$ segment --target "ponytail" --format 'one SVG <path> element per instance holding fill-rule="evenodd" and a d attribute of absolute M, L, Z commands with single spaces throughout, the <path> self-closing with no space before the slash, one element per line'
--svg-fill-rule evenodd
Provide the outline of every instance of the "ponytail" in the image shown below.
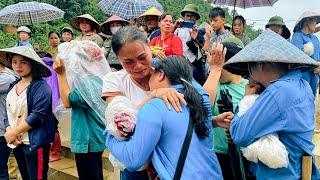
<path fill-rule="evenodd" d="M 201 96 L 197 90 L 193 87 L 192 82 L 193 77 L 192 68 L 190 62 L 184 58 L 180 57 L 174 57 L 170 57 L 165 60 L 159 61 L 155 68 L 156 72 L 162 70 L 168 79 L 171 85 L 182 84 L 185 88 L 183 92 L 186 102 L 190 112 L 190 117 L 195 128 L 196 135 L 200 138 L 204 138 L 209 136 L 209 130 L 206 123 L 208 116 L 208 110 L 204 107 L 203 102 Z"/>

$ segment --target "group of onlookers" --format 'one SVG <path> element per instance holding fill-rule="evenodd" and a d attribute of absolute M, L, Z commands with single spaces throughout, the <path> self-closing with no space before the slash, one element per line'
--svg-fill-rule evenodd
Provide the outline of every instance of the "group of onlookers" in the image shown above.
<path fill-rule="evenodd" d="M 182 18 L 175 21 L 170 13 L 162 13 L 153 7 L 137 18 L 134 27 L 129 21 L 114 15 L 108 18 L 104 23 L 100 24 L 90 15 L 86 14 L 72 18 L 70 25 L 80 33 L 76 38 L 72 28 L 68 27 L 63 28 L 60 33 L 52 31 L 48 33 L 48 46 L 42 50 L 30 41 L 32 33 L 28 27 L 22 26 L 17 29 L 18 43 L 12 48 L 0 49 L 0 179 L 8 179 L 7 163 L 11 147 L 23 179 L 47 179 L 48 162 L 60 159 L 61 143 L 58 126 L 59 121 L 53 113 L 59 104 L 71 109 L 71 152 L 75 153 L 75 158 L 79 179 L 103 179 L 102 168 L 102 154 L 105 148 L 125 166 L 120 173 L 120 179 L 146 179 L 158 177 L 162 179 L 201 179 L 206 178 L 223 179 L 236 179 L 234 159 L 229 152 L 231 146 L 235 148 L 241 175 L 247 179 L 297 179 L 301 177 L 302 158 L 306 155 L 312 156 L 312 136 L 314 128 L 315 98 L 319 82 L 318 78 L 320 54 L 320 42 L 314 34 L 320 21 L 320 14 L 306 11 L 297 21 L 292 36 L 281 17 L 277 16 L 270 18 L 265 31 L 254 42 L 244 33 L 246 22 L 243 16 L 235 16 L 230 29 L 226 26 L 225 11 L 218 7 L 212 8 L 209 14 L 210 23 L 203 26 L 197 26 L 197 21 L 202 17 L 196 4 L 187 4 L 181 12 Z M 262 162 L 248 162 L 239 151 L 267 134 L 276 134 L 288 152 L 289 165 L 286 167 L 276 169 L 265 166 Z M 137 112 L 135 130 L 129 133 L 122 123 L 117 124 L 118 130 L 128 139 L 123 141 L 106 129 L 104 109 L 120 97 L 126 97 L 133 104 Z M 244 97 L 253 94 L 260 95 L 252 107 L 243 115 L 237 115 L 238 104 Z M 319 177 L 318 169 L 313 162 L 313 180 Z M 121 115 L 126 114 L 127 109 L 122 109 Z"/>

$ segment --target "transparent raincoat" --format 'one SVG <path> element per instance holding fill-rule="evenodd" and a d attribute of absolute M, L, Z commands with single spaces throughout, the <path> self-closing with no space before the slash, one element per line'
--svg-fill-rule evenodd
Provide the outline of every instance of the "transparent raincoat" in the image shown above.
<path fill-rule="evenodd" d="M 104 55 L 104 51 L 95 43 L 91 41 L 83 40 L 85 41 L 75 41 L 67 42 L 60 44 L 58 50 L 58 57 L 63 60 L 66 70 L 68 83 L 71 90 L 77 89 L 82 97 L 86 102 L 97 114 L 105 123 L 105 117 L 106 103 L 101 98 L 102 87 L 103 83 L 102 79 L 107 73 L 111 72 L 111 70 Z"/>

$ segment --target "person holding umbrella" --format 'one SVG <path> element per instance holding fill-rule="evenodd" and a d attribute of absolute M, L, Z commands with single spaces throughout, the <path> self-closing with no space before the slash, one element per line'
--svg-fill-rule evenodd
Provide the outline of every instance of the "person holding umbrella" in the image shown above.
<path fill-rule="evenodd" d="M 307 11 L 309 12 L 304 12 L 299 18 L 294 28 L 294 33 L 291 41 L 293 45 L 294 45 L 304 52 L 309 56 L 316 61 L 320 61 L 320 43 L 318 39 L 314 34 L 316 27 L 317 24 L 320 23 L 320 14 L 313 12 L 311 12 Z M 303 73 L 303 76 L 306 81 L 308 81 L 311 87 L 314 94 L 316 96 L 319 78 L 318 76 L 320 71 L 319 72 L 319 68 L 318 68 L 313 71 L 307 71 Z"/>
<path fill-rule="evenodd" d="M 269 134 L 276 133 L 288 152 L 289 163 L 287 167 L 275 169 L 268 167 L 260 162 L 255 163 L 251 162 L 251 170 L 257 179 L 301 179 L 302 175 L 302 160 L 304 156 L 313 156 L 312 151 L 314 147 L 312 140 L 313 133 L 315 126 L 314 116 L 315 112 L 314 97 L 311 89 L 307 82 L 302 77 L 301 70 L 306 69 L 312 69 L 320 65 L 283 38 L 272 31 L 268 29 L 234 56 L 225 64 L 221 61 L 215 61 L 215 64 L 228 70 L 233 73 L 248 77 L 250 77 L 249 81 L 248 92 L 254 92 L 261 87 L 265 88 L 247 112 L 239 117 L 236 113 L 230 125 L 230 133 L 234 143 L 242 147 L 246 147 L 261 137 Z M 312 167 L 312 179 L 319 179 L 319 171 L 313 158 Z"/>
<path fill-rule="evenodd" d="M 32 44 L 30 42 L 32 32 L 31 31 L 28 27 L 24 26 L 20 26 L 17 30 L 17 34 L 19 39 L 18 43 L 14 46 L 16 47 L 21 46 L 32 46 Z"/>
<path fill-rule="evenodd" d="M 41 78 L 50 76 L 51 72 L 32 48 L 24 46 L 2 49 L 0 49 L 0 62 L 14 71 L 20 78 L 11 85 L 11 89 L 8 94 L 6 100 L 6 105 L 8 118 L 5 122 L 6 128 L 6 132 L 4 136 L 7 142 L 13 149 L 13 154 L 14 154 L 18 164 L 19 170 L 23 179 L 47 179 L 50 145 L 53 142 L 55 133 L 52 109 L 51 89 L 47 83 Z"/>
<path fill-rule="evenodd" d="M 287 40 L 289 39 L 291 35 L 290 31 L 285 24 L 282 17 L 278 16 L 274 16 L 272 17 L 271 17 L 265 27 L 266 29 L 268 28 L 275 32 L 276 33 L 280 35 Z"/>
<path fill-rule="evenodd" d="M 70 25 L 77 30 L 81 32 L 80 36 L 74 39 L 80 41 L 85 40 L 89 40 L 94 42 L 100 46 L 101 48 L 103 45 L 103 40 L 97 33 L 101 32 L 100 31 L 100 26 L 98 22 L 89 14 L 83 14 L 85 15 L 77 16 L 71 19 Z"/>

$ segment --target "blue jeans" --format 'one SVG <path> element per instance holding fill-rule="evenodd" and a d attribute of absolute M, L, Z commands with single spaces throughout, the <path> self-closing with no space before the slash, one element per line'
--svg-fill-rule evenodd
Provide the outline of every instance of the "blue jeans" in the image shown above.
<path fill-rule="evenodd" d="M 5 136 L 0 136 L 0 179 L 3 180 L 9 180 L 8 169 L 8 168 L 7 164 L 10 153 L 10 150 L 4 137 Z"/>
<path fill-rule="evenodd" d="M 22 144 L 17 146 L 17 147 L 13 149 L 13 153 L 16 159 L 19 169 L 21 175 L 23 179 L 24 180 L 44 179 L 43 180 L 47 179 L 47 177 L 49 158 L 50 144 L 42 146 L 37 149 L 33 150 L 30 150 L 29 145 Z"/>

